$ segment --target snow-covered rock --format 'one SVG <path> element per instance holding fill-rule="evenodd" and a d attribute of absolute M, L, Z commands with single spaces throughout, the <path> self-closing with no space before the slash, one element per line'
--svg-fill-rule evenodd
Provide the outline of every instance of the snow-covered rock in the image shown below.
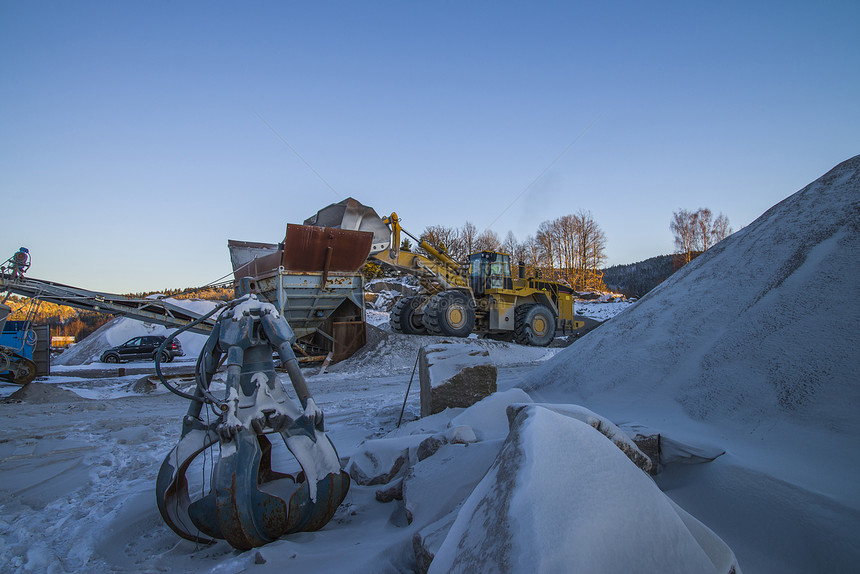
<path fill-rule="evenodd" d="M 517 388 L 513 388 L 505 391 L 497 392 L 485 398 L 452 418 L 450 425 L 464 425 L 474 429 L 477 437 L 481 440 L 504 439 L 509 431 L 509 420 L 507 414 L 507 408 L 512 405 L 532 402 L 530 397 L 523 391 Z"/>
<path fill-rule="evenodd" d="M 346 470 L 357 484 L 368 486 L 387 484 L 397 477 L 402 475 L 415 463 L 431 456 L 443 445 L 452 444 L 467 444 L 477 441 L 474 431 L 466 426 L 458 425 L 433 434 L 420 433 L 389 437 L 367 441 L 361 445 L 346 466 Z"/>
<path fill-rule="evenodd" d="M 418 525 L 425 525 L 440 519 L 454 510 L 467 498 L 491 465 L 498 453 L 503 441 L 485 441 L 471 444 L 445 444 L 432 456 L 416 463 L 405 477 L 403 485 L 403 496 L 406 515 L 408 522 L 418 521 Z"/>
<path fill-rule="evenodd" d="M 520 409 L 498 458 L 463 505 L 430 566 L 429 572 L 580 572 L 599 573 L 638 572 L 647 573 L 686 572 L 727 574 L 740 571 L 731 549 L 712 532 L 675 506 L 645 473 L 641 472 L 625 455 L 592 426 L 536 404 Z"/>
<path fill-rule="evenodd" d="M 420 348 L 418 365 L 420 388 L 421 416 L 428 416 L 450 407 L 467 407 L 490 395 L 496 391 L 497 367 L 489 360 L 489 352 L 469 344 L 444 342 Z"/>
<path fill-rule="evenodd" d="M 345 469 L 357 484 L 365 486 L 381 485 L 386 484 L 404 472 L 409 465 L 410 459 L 417 459 L 417 446 L 430 435 L 411 435 L 403 437 L 375 439 L 362 444 L 358 451 L 351 457 Z"/>
<path fill-rule="evenodd" d="M 651 459 L 639 449 L 635 443 L 623 430 L 607 419 L 579 405 L 561 404 L 538 404 L 540 406 L 568 417 L 574 418 L 589 425 L 608 438 L 617 447 L 635 464 L 645 472 L 651 473 L 652 469 Z M 507 410 L 507 415 L 511 428 L 514 422 L 520 411 L 532 405 L 511 405 Z"/>

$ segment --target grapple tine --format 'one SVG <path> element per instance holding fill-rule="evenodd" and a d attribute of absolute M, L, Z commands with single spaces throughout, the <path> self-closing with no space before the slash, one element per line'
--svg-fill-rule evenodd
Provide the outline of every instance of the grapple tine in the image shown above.
<path fill-rule="evenodd" d="M 325 526 L 333 516 L 348 492 L 350 482 L 349 475 L 343 470 L 338 473 L 330 473 L 317 482 L 317 497 L 307 522 L 303 526 L 303 531 L 315 531 Z"/>
<path fill-rule="evenodd" d="M 198 430 L 191 430 L 182 437 L 176 447 L 171 450 L 162 462 L 156 482 L 156 497 L 159 510 L 163 518 L 170 528 L 182 537 L 199 543 L 211 543 L 215 540 L 201 536 L 189 514 L 190 500 L 185 472 L 196 456 L 219 440 L 219 436 L 214 431 Z M 216 538 L 218 534 L 208 534 Z"/>

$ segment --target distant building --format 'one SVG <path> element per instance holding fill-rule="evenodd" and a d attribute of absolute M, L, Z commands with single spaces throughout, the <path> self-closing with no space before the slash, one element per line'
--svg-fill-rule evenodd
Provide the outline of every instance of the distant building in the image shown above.
<path fill-rule="evenodd" d="M 51 349 L 64 349 L 75 343 L 75 336 L 51 336 Z"/>

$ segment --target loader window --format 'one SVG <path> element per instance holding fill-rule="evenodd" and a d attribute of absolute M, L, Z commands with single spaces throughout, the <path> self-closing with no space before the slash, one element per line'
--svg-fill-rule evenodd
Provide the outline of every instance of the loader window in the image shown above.
<path fill-rule="evenodd" d="M 476 295 L 481 295 L 488 289 L 511 289 L 512 285 L 510 265 L 510 257 L 505 254 L 490 252 L 481 252 L 470 255 L 470 285 Z"/>

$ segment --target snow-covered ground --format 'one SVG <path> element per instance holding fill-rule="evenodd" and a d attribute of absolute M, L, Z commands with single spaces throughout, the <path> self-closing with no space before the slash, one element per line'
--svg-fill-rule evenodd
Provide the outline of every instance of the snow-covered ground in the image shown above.
<path fill-rule="evenodd" d="M 0 491 L 0 569 L 6 571 L 61 572 L 146 571 L 191 571 L 238 572 L 252 564 L 255 553 L 237 553 L 224 542 L 202 549 L 177 537 L 162 521 L 155 505 L 155 477 L 162 459 L 177 441 L 187 403 L 161 388 L 148 393 L 137 383 L 153 372 L 151 360 L 114 365 L 92 362 L 104 348 L 162 328 L 118 318 L 76 351 L 78 365 L 54 365 L 52 375 L 35 381 L 46 388 L 22 402 L 0 404 L 3 420 L 0 424 Z M 395 430 L 419 347 L 443 339 L 390 334 L 387 312 L 368 310 L 368 323 L 382 328 L 382 338 L 344 363 L 331 366 L 329 373 L 319 374 L 318 368 L 304 370 L 312 391 L 324 410 L 329 433 L 342 458 L 350 458 L 365 440 L 377 438 Z M 295 535 L 259 550 L 273 572 L 285 566 L 335 572 L 409 571 L 416 566 L 410 540 L 420 526 L 402 526 L 402 503 L 383 505 L 375 500 L 375 488 L 353 484 L 345 503 L 332 522 L 320 533 Z M 499 390 L 509 389 L 530 369 L 560 352 L 559 348 L 542 349 L 486 340 L 474 340 L 470 343 L 488 351 L 499 370 Z M 415 420 L 420 412 L 417 376 L 406 403 L 404 421 Z M 167 373 L 192 372 L 196 354 L 190 353 L 163 367 Z M 204 337 L 192 334 L 183 347 L 200 350 Z M 9 396 L 20 387 L 2 384 L 0 396 Z M 497 439 L 484 458 L 502 445 Z M 255 565 L 255 571 L 267 571 L 265 565 Z M 614 310 L 623 306 L 606 302 Z"/>
<path fill-rule="evenodd" d="M 33 387 L 24 402 L 0 404 L 0 570 L 43 572 L 413 572 L 426 566 L 427 551 L 438 556 L 430 571 L 730 572 L 736 562 L 745 573 L 855 572 L 860 559 L 859 355 L 860 161 L 858 155 L 767 212 L 753 224 L 711 249 L 634 305 L 609 303 L 625 311 L 566 348 L 535 349 L 481 339 L 468 342 L 487 351 L 499 370 L 498 393 L 467 409 L 453 409 L 419 420 L 417 380 L 407 400 L 404 427 L 396 428 L 419 346 L 440 338 L 397 335 L 385 330 L 386 314 L 368 313 L 368 322 L 379 326 L 367 348 L 323 373 L 307 368 L 308 384 L 326 415 L 328 432 L 343 459 L 385 462 L 400 448 L 407 462 L 401 475 L 403 500 L 378 502 L 377 487 L 354 484 L 333 520 L 319 532 L 290 535 L 256 550 L 238 553 L 223 542 L 205 548 L 180 539 L 162 522 L 154 501 L 155 477 L 163 456 L 176 444 L 187 403 L 161 389 L 148 394 L 133 389 L 152 363 L 113 365 L 62 367 Z M 652 480 L 638 467 L 618 428 L 661 432 L 664 470 Z M 212 457 L 188 471 L 193 486 L 202 482 Z M 417 450 L 430 438 L 440 443 L 434 454 L 418 459 Z M 189 360 L 171 364 L 173 371 L 192 370 Z M 591 305 L 578 305 L 577 311 L 588 316 Z"/>
<path fill-rule="evenodd" d="M 132 390 L 144 371 L 151 372 L 151 361 L 120 364 L 129 374 L 118 376 L 118 366 L 99 364 L 55 368 L 55 374 L 36 383 L 76 394 L 71 396 L 42 393 L 32 401 L 0 405 L 0 492 L 0 570 L 44 572 L 186 572 L 239 572 L 252 567 L 256 552 L 238 553 L 223 542 L 204 549 L 177 537 L 162 521 L 155 505 L 155 478 L 162 459 L 178 440 L 187 402 L 162 389 L 150 394 Z M 375 487 L 352 486 L 343 506 L 329 525 L 320 532 L 294 535 L 258 550 L 268 563 L 253 567 L 258 572 L 280 572 L 286 567 L 300 571 L 341 572 L 408 572 L 414 565 L 410 540 L 416 529 L 399 524 L 397 504 L 385 505 L 375 501 Z M 394 431 L 409 383 L 413 358 L 404 357 L 403 365 L 381 364 L 371 358 L 357 357 L 353 365 L 339 364 L 337 372 L 318 374 L 318 368 L 305 371 L 312 392 L 325 413 L 328 432 L 342 458 L 350 458 L 362 442 Z M 510 389 L 527 367 L 514 345 L 486 341 L 499 350 L 512 349 L 500 366 L 499 389 Z M 419 411 L 417 377 L 406 404 L 405 421 L 414 420 Z M 188 360 L 171 363 L 170 369 L 191 371 L 194 365 Z M 538 359 L 554 355 L 559 349 L 540 349 Z M 366 375 L 371 364 L 376 363 L 375 376 Z M 287 390 L 292 390 L 287 377 L 282 375 Z M 388 349 L 405 345 L 390 343 Z M 1 390 L 18 389 L 10 385 Z"/>
<path fill-rule="evenodd" d="M 623 300 L 619 300 L 614 302 L 586 301 L 577 301 L 575 305 L 575 314 L 600 321 L 605 321 L 613 317 L 634 305 L 634 302 Z"/>

